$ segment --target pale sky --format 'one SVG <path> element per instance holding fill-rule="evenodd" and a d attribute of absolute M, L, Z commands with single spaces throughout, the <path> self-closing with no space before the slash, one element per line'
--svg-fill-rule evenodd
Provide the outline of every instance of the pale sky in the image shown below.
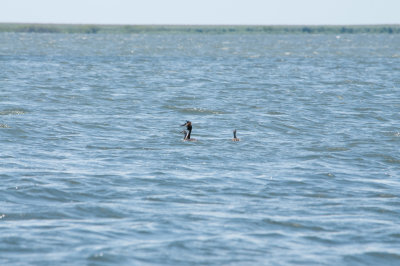
<path fill-rule="evenodd" d="M 0 0 L 0 22 L 62 23 L 93 24 L 196 24 L 215 25 L 220 24 L 275 25 L 354 24 L 400 24 L 400 0 Z"/>

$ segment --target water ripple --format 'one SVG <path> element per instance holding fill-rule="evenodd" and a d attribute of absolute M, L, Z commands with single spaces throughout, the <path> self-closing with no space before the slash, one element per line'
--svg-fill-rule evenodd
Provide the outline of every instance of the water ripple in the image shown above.
<path fill-rule="evenodd" d="M 400 213 L 400 172 L 398 111 L 400 62 L 397 56 L 400 39 L 398 35 L 345 34 L 338 38 L 334 35 L 194 34 L 56 34 L 0 33 L 1 44 L 0 53 L 0 179 L 0 224 L 2 235 L 0 246 L 0 265 L 48 264 L 107 265 L 113 264 L 138 265 L 236 264 L 243 265 L 398 265 L 400 245 L 397 221 Z M 192 120 L 194 142 L 183 142 L 181 123 Z M 232 142 L 232 129 L 237 129 L 239 142 Z"/>

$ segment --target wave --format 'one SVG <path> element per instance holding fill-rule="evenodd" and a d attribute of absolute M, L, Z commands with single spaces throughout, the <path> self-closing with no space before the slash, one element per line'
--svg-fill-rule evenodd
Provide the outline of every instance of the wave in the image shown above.
<path fill-rule="evenodd" d="M 26 113 L 26 112 L 28 112 L 23 109 L 5 109 L 7 110 L 0 111 L 0 115 L 22 115 Z"/>
<path fill-rule="evenodd" d="M 184 114 L 211 114 L 209 115 L 216 114 L 228 114 L 228 112 L 226 112 L 215 110 L 208 109 L 202 108 L 180 108 L 175 106 L 167 105 L 163 107 L 164 108 L 177 111 Z"/>

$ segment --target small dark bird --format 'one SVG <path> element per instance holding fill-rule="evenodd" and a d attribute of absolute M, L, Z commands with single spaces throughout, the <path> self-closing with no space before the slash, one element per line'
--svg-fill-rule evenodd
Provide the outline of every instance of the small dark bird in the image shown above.
<path fill-rule="evenodd" d="M 191 138 L 192 125 L 191 121 L 186 121 L 186 123 L 180 126 L 186 126 L 186 128 L 188 131 L 188 132 L 185 130 L 181 132 L 185 134 L 184 140 L 187 141 L 194 141 L 197 139 L 191 139 L 190 136 Z"/>
<path fill-rule="evenodd" d="M 236 128 L 233 132 L 233 136 L 234 136 L 232 140 L 233 141 L 240 141 L 240 139 L 236 137 Z"/>

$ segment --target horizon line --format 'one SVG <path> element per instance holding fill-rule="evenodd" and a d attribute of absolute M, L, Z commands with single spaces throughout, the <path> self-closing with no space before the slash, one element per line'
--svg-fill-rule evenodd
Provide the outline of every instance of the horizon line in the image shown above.
<path fill-rule="evenodd" d="M 377 23 L 369 24 L 365 23 L 357 24 L 182 24 L 175 24 L 171 23 L 171 24 L 164 23 L 156 24 L 158 23 L 153 24 L 147 23 L 137 23 L 133 24 L 127 23 L 78 23 L 72 22 L 74 23 L 56 22 L 0 22 L 0 24 L 24 24 L 47 25 L 67 25 L 74 26 L 72 25 L 80 26 L 84 25 L 113 26 L 203 26 L 201 27 L 208 26 L 216 27 L 221 26 L 221 27 L 232 26 L 238 26 L 253 27 L 251 26 L 257 27 L 268 26 L 272 27 L 277 26 L 277 27 L 282 26 L 288 27 L 305 26 L 331 26 L 335 27 L 340 26 L 400 26 L 400 23 Z"/>

